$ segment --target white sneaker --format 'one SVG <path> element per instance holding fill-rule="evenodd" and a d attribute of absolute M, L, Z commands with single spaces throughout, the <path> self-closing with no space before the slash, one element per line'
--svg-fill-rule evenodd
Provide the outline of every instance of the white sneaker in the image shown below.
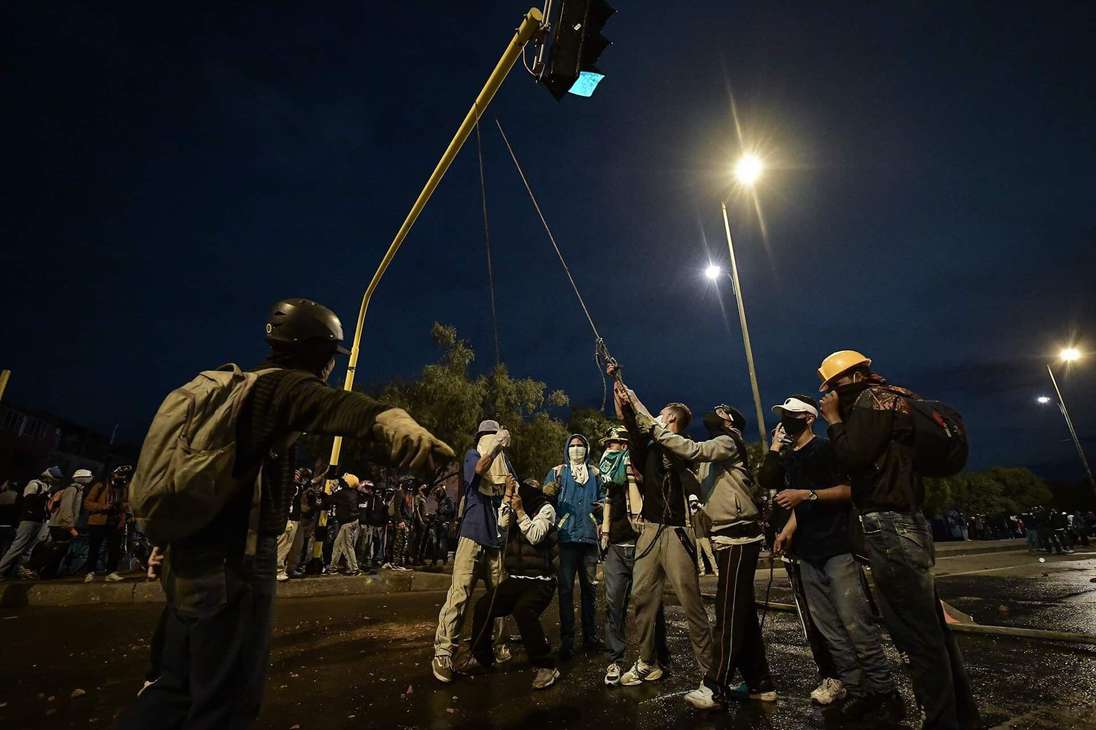
<path fill-rule="evenodd" d="M 285 570 L 279 570 L 275 579 L 279 582 L 284 582 L 289 580 L 289 576 Z"/>
<path fill-rule="evenodd" d="M 105 581 L 110 582 L 119 582 L 124 580 L 124 577 L 116 571 L 114 571 L 105 576 Z"/>
<path fill-rule="evenodd" d="M 494 649 L 494 655 L 496 664 L 503 664 L 512 660 L 513 656 L 511 650 L 507 644 L 499 644 Z"/>
<path fill-rule="evenodd" d="M 713 691 L 706 684 L 701 683 L 699 687 L 689 692 L 685 696 L 686 702 L 696 709 L 705 710 L 719 709 L 722 705 L 716 698 Z"/>
<path fill-rule="evenodd" d="M 621 686 L 636 686 L 646 682 L 652 682 L 661 679 L 663 675 L 662 669 L 656 664 L 652 665 L 648 665 L 641 660 L 637 660 L 635 664 L 619 678 Z"/>
<path fill-rule="evenodd" d="M 846 698 L 847 692 L 841 681 L 833 678 L 825 678 L 817 688 L 811 692 L 811 696 L 812 700 L 823 706 L 827 706 Z"/>
<path fill-rule="evenodd" d="M 621 669 L 620 665 L 614 662 L 607 666 L 604 681 L 607 686 L 615 686 L 619 684 L 621 680 Z"/>
<path fill-rule="evenodd" d="M 142 688 L 138 691 L 137 696 L 139 698 L 145 690 L 152 686 L 157 682 L 159 678 L 155 680 L 149 681 L 148 680 L 144 681 Z"/>
<path fill-rule="evenodd" d="M 90 572 L 85 576 L 84 583 L 89 583 L 94 582 L 95 578 L 95 574 L 94 572 Z"/>

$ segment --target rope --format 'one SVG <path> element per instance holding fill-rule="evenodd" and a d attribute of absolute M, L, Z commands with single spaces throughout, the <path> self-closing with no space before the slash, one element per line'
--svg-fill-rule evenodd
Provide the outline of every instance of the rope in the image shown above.
<path fill-rule="evenodd" d="M 496 307 L 495 288 L 490 240 L 488 213 L 485 180 L 485 172 L 480 131 L 480 116 L 478 106 L 476 105 L 476 120 L 475 127 L 480 180 L 482 207 L 487 265 L 489 281 L 490 302 L 496 361 L 496 367 L 501 365 L 501 351 Z"/>
<path fill-rule="evenodd" d="M 526 189 L 551 243 L 557 254 L 594 334 L 597 341 L 602 342 L 600 335 L 567 264 L 531 188 L 524 172 L 497 117 L 496 122 L 505 144 Z"/>

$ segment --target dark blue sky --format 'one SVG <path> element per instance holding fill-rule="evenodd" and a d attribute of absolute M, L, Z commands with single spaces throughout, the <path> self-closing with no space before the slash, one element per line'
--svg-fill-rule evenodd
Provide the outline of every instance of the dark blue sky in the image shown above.
<path fill-rule="evenodd" d="M 614 42 L 599 64 L 608 75 L 594 98 L 555 101 L 518 66 L 489 111 L 505 125 L 604 335 L 647 401 L 681 399 L 700 409 L 726 399 L 753 413 L 732 296 L 724 286 L 728 331 L 715 292 L 699 275 L 709 257 L 726 263 L 718 200 L 729 193 L 729 165 L 739 151 L 728 91 L 733 90 L 745 144 L 764 153 L 771 167 L 758 190 L 767 238 L 749 201 L 731 195 L 731 214 L 764 401 L 817 388 L 817 362 L 835 348 L 861 348 L 891 379 L 956 404 L 967 416 L 974 446 L 972 465 L 1025 464 L 1052 476 L 1078 476 L 1079 468 L 1060 415 L 1032 400 L 1049 389 L 1043 359 L 1074 336 L 1096 354 L 1096 6 L 1083 3 L 659 3 L 621 1 L 605 32 Z M 197 371 L 230 360 L 252 363 L 263 354 L 262 325 L 268 304 L 284 296 L 310 296 L 335 308 L 351 328 L 361 290 L 527 5 L 518 2 L 293 4 L 279 9 L 220 2 L 180 6 L 17 3 L 0 10 L 3 189 L 0 216 L 4 297 L 2 365 L 15 371 L 8 399 L 139 438 L 162 394 Z M 492 346 L 475 146 L 468 145 L 457 160 L 378 290 L 367 320 L 360 382 L 414 374 L 434 356 L 428 335 L 432 320 L 454 323 L 489 365 Z M 589 330 L 492 124 L 483 129 L 503 355 L 514 373 L 540 377 L 588 405 L 602 399 Z M 1096 452 L 1096 357 L 1061 380 L 1088 448 Z"/>

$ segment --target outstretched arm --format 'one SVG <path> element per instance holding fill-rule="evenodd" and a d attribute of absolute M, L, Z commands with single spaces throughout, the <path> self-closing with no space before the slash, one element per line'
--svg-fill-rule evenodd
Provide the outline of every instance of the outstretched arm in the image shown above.
<path fill-rule="evenodd" d="M 722 435 L 710 440 L 698 442 L 683 435 L 674 433 L 656 424 L 653 430 L 653 435 L 656 442 L 676 456 L 692 463 L 713 462 L 726 461 L 736 456 L 738 449 L 731 437 Z"/>

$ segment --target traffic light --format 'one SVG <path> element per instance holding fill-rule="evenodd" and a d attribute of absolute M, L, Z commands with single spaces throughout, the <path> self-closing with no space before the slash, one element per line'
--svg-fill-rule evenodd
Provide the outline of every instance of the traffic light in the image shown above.
<path fill-rule="evenodd" d="M 616 10 L 604 0 L 557 0 L 560 5 L 559 13 L 552 25 L 551 45 L 543 79 L 545 85 L 558 101 L 567 92 L 586 97 L 591 96 L 604 75 L 594 65 L 601 54 L 611 43 L 600 33 L 606 22 Z"/>

